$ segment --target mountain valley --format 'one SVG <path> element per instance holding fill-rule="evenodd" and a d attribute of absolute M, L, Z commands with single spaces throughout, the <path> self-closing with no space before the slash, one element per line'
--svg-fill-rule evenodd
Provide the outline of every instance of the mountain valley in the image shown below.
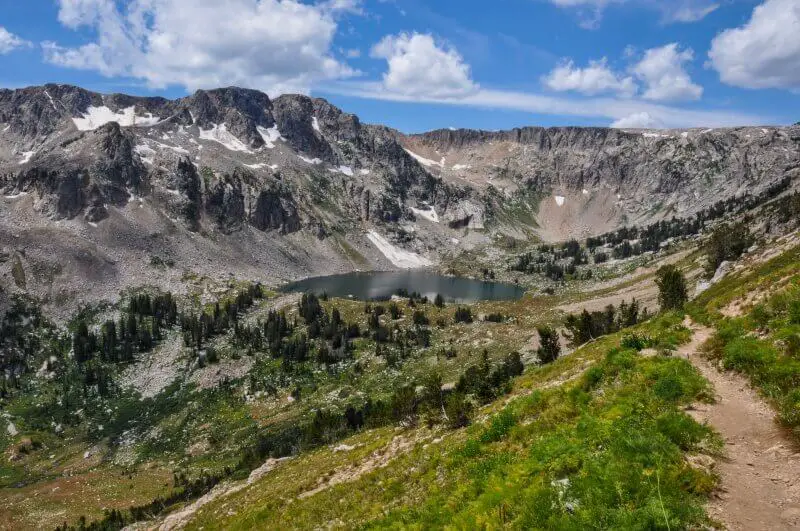
<path fill-rule="evenodd" d="M 542 529 L 565 528 L 738 529 L 750 513 L 729 508 L 743 499 L 741 489 L 727 489 L 737 470 L 750 470 L 760 527 L 800 526 L 797 441 L 800 428 L 800 126 L 693 129 L 521 128 L 507 131 L 439 130 L 414 135 L 363 122 L 322 99 L 230 87 L 198 92 L 176 100 L 96 93 L 74 86 L 52 84 L 0 92 L 0 529 L 321 529 L 387 528 Z M 287 282 L 347 273 L 350 283 L 380 271 L 405 286 L 375 298 L 286 291 Z M 463 297 L 448 297 L 420 285 L 423 272 L 441 284 L 463 280 Z M 760 411 L 747 445 L 725 416 L 747 414 Z"/>

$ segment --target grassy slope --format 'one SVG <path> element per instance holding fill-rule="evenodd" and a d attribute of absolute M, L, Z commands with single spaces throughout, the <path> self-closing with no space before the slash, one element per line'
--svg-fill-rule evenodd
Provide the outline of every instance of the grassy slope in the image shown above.
<path fill-rule="evenodd" d="M 418 350 L 396 369 L 387 369 L 384 361 L 374 356 L 374 342 L 358 339 L 355 359 L 328 371 L 310 365 L 284 377 L 280 361 L 265 359 L 265 370 L 286 381 L 276 393 L 244 400 L 239 385 L 200 390 L 189 386 L 173 385 L 151 400 L 107 400 L 107 406 L 114 416 L 126 418 L 140 410 L 147 413 L 140 421 L 142 432 L 124 447 L 109 444 L 108 438 L 122 435 L 115 422 L 105 422 L 104 437 L 89 436 L 84 426 L 67 427 L 61 436 L 29 425 L 43 392 L 56 392 L 58 388 L 45 383 L 38 393 L 15 398 L 6 406 L 21 434 L 11 438 L 0 421 L 0 448 L 6 449 L 0 460 L 0 490 L 0 514 L 24 527 L 54 526 L 65 521 L 73 523 L 82 515 L 90 521 L 103 516 L 103 509 L 139 505 L 172 490 L 172 471 L 183 470 L 192 478 L 204 470 L 216 473 L 226 466 L 235 466 L 242 449 L 253 445 L 260 430 L 290 426 L 319 408 L 341 408 L 362 394 L 389 397 L 398 383 L 420 378 L 436 367 L 447 381 L 455 381 L 467 366 L 476 362 L 485 347 L 494 361 L 521 347 L 531 337 L 528 331 L 548 313 L 551 301 L 527 298 L 513 302 L 484 302 L 473 306 L 474 314 L 500 312 L 512 317 L 504 323 L 453 324 L 454 305 L 439 309 L 430 304 L 421 307 L 433 323 L 444 318 L 446 326 L 432 326 L 432 348 Z M 337 305 L 345 319 L 367 327 L 363 301 L 333 300 L 323 303 L 328 310 Z M 412 309 L 400 302 L 404 315 L 395 323 L 405 328 L 411 321 Z M 292 403 L 286 400 L 291 390 L 300 385 L 303 399 Z M 24 453 L 18 452 L 26 440 L 36 441 L 36 447 Z M 459 355 L 449 360 L 440 353 L 451 346 Z M 236 349 L 219 348 L 224 361 Z"/>
<path fill-rule="evenodd" d="M 529 371 L 515 383 L 514 398 L 489 405 L 483 412 L 483 420 L 464 430 L 436 434 L 425 428 L 361 433 L 344 443 L 357 448 L 348 453 L 325 447 L 288 463 L 246 489 L 201 508 L 191 528 L 298 528 L 333 527 L 418 528 L 449 525 L 458 528 L 583 528 L 587 527 L 679 528 L 706 522 L 702 502 L 715 484 L 715 478 L 686 464 L 685 452 L 717 449 L 719 443 L 709 429 L 697 424 L 681 411 L 681 406 L 707 396 L 707 383 L 683 360 L 661 357 L 644 358 L 633 351 L 619 348 L 620 334 L 593 343 L 545 368 Z M 352 481 L 334 482 L 310 496 L 302 496 L 346 468 L 358 470 L 360 465 L 401 437 L 409 448 L 381 467 L 352 474 Z M 668 315 L 640 326 L 640 332 L 651 334 L 663 345 L 674 345 L 689 338 L 677 315 Z M 566 375 L 577 376 L 564 382 Z"/>
<path fill-rule="evenodd" d="M 796 247 L 766 262 L 730 275 L 703 294 L 690 306 L 690 312 L 695 318 L 715 327 L 718 331 L 706 346 L 708 355 L 720 361 L 724 368 L 745 374 L 777 410 L 779 421 L 794 432 L 796 438 L 800 441 L 800 247 Z"/>

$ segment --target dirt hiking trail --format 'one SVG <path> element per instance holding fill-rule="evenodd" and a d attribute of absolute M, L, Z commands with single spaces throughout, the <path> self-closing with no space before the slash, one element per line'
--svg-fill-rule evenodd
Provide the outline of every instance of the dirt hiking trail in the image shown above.
<path fill-rule="evenodd" d="M 690 361 L 713 386 L 716 397 L 715 404 L 697 404 L 690 413 L 698 422 L 707 422 L 720 433 L 725 443 L 724 457 L 717 460 L 716 471 L 721 477 L 720 489 L 710 501 L 708 507 L 710 516 L 732 530 L 779 530 L 800 529 L 800 454 L 795 444 L 774 420 L 775 413 L 742 376 L 729 372 L 721 372 L 712 363 L 699 353 L 699 348 L 713 333 L 712 329 L 694 324 L 688 317 L 684 324 L 693 330 L 693 340 L 679 349 L 678 355 Z"/>

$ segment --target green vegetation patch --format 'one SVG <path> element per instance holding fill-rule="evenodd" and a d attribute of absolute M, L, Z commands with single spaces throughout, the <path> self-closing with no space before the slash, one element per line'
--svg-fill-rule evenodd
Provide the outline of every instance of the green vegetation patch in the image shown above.
<path fill-rule="evenodd" d="M 397 436 L 420 442 L 385 465 L 303 496 L 291 496 L 299 489 L 286 469 L 268 477 L 242 492 L 203 509 L 190 527 L 217 528 L 313 528 L 330 526 L 348 528 L 453 528 L 574 529 L 593 528 L 678 529 L 708 524 L 702 505 L 717 482 L 708 472 L 691 467 L 685 459 L 686 452 L 716 452 L 722 444 L 709 428 L 697 423 L 682 411 L 684 405 L 709 398 L 708 384 L 685 360 L 661 356 L 644 358 L 634 350 L 619 347 L 620 334 L 600 341 L 576 352 L 571 358 L 599 357 L 591 369 L 564 386 L 528 390 L 501 407 L 484 422 L 433 440 L 424 428 L 406 431 Z M 670 314 L 640 326 L 636 331 L 666 345 L 688 338 L 677 314 Z M 308 459 L 320 460 L 326 452 L 332 458 L 338 453 L 326 448 Z M 539 368 L 521 377 L 535 382 Z M 282 497 L 276 500 L 273 485 L 281 484 Z M 316 471 L 320 478 L 332 473 L 323 467 Z M 300 469 L 305 458 L 300 456 L 293 465 Z M 356 446 L 359 435 L 344 443 Z M 349 466 L 357 468 L 364 462 L 353 460 Z M 560 369 L 574 362 L 565 360 Z"/>

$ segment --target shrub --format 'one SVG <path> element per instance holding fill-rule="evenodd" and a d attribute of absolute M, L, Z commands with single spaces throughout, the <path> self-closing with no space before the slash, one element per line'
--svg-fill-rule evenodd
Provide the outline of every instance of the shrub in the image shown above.
<path fill-rule="evenodd" d="M 621 341 L 621 346 L 625 348 L 630 348 L 639 351 L 652 346 L 654 343 L 653 339 L 648 336 L 634 333 L 624 335 Z"/>
<path fill-rule="evenodd" d="M 424 311 L 420 310 L 414 310 L 412 317 L 413 324 L 419 326 L 425 326 L 429 325 L 429 320 Z"/>
<path fill-rule="evenodd" d="M 746 225 L 740 222 L 732 225 L 722 224 L 715 228 L 711 235 L 706 248 L 707 258 L 706 273 L 709 278 L 714 275 L 720 264 L 724 261 L 733 261 L 737 259 L 752 245 L 753 239 Z"/>
<path fill-rule="evenodd" d="M 403 313 L 399 305 L 394 302 L 392 302 L 389 306 L 389 314 L 392 320 L 396 320 L 400 318 L 403 314 Z"/>
<path fill-rule="evenodd" d="M 466 307 L 460 307 L 456 309 L 454 316 L 455 323 L 473 323 L 473 318 L 472 313 L 470 308 Z"/>
<path fill-rule="evenodd" d="M 760 304 L 755 306 L 752 310 L 750 314 L 750 318 L 759 330 L 766 330 L 772 317 L 770 312 L 764 304 Z"/>
<path fill-rule="evenodd" d="M 486 444 L 498 441 L 506 437 L 510 431 L 517 423 L 517 418 L 508 408 L 503 410 L 493 418 L 491 423 L 481 436 L 480 441 L 481 443 Z"/>
<path fill-rule="evenodd" d="M 676 402 L 684 396 L 685 389 L 681 380 L 677 375 L 671 374 L 667 374 L 662 376 L 653 384 L 653 393 L 659 398 L 667 402 Z"/>
<path fill-rule="evenodd" d="M 789 303 L 789 322 L 792 324 L 800 324 L 800 300 L 795 300 Z"/>
<path fill-rule="evenodd" d="M 699 424 L 686 414 L 682 412 L 671 411 L 663 414 L 656 419 L 657 429 L 685 452 L 693 449 L 708 436 L 709 429 Z"/>
<path fill-rule="evenodd" d="M 445 403 L 445 410 L 448 420 L 448 425 L 454 429 L 466 426 L 470 424 L 474 409 L 474 407 L 472 403 L 463 392 L 456 391 L 447 396 Z"/>

